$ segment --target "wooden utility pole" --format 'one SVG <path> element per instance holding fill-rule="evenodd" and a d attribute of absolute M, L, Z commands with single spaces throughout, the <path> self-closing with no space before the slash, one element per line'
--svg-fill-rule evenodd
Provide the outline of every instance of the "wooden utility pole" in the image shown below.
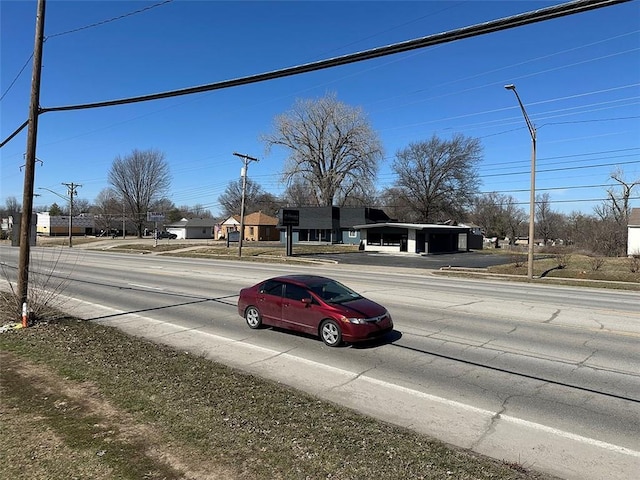
<path fill-rule="evenodd" d="M 243 161 L 243 167 L 241 171 L 242 183 L 241 213 L 240 230 L 239 242 L 238 249 L 238 256 L 241 257 L 242 255 L 242 248 L 244 232 L 244 219 L 246 187 L 246 181 L 247 175 L 248 165 L 250 161 L 254 161 L 258 162 L 258 159 L 250 156 L 234 152 L 233 155 L 240 157 Z"/>
<path fill-rule="evenodd" d="M 69 221 L 68 226 L 69 230 L 68 234 L 69 248 L 72 248 L 72 244 L 73 212 L 73 199 L 76 193 L 76 189 L 82 185 L 77 184 L 73 183 L 61 183 L 68 188 L 69 206 Z"/>
<path fill-rule="evenodd" d="M 45 0 L 38 0 L 37 11 L 32 79 L 31 98 L 30 102 L 26 154 L 25 175 L 23 195 L 23 211 L 21 217 L 18 274 L 18 293 L 20 297 L 20 311 L 27 302 L 28 292 L 29 261 L 30 255 L 30 232 L 33 213 L 33 202 L 36 156 L 37 131 L 40 108 L 39 103 L 45 17 Z"/>

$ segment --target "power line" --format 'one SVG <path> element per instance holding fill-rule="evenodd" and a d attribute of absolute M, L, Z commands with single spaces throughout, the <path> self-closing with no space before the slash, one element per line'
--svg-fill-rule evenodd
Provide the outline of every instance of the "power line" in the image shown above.
<path fill-rule="evenodd" d="M 46 37 L 46 40 L 57 37 L 78 32 L 84 30 L 92 28 L 120 20 L 150 10 L 154 8 L 159 7 L 172 2 L 174 0 L 165 0 L 158 3 L 139 9 L 135 11 L 124 14 L 105 20 L 81 27 L 51 35 Z"/>
<path fill-rule="evenodd" d="M 192 87 L 158 93 L 107 101 L 45 108 L 40 108 L 39 113 L 88 109 L 136 103 L 204 92 L 261 82 L 301 74 L 372 59 L 459 40 L 549 20 L 631 1 L 632 0 L 577 0 L 570 2 L 482 23 L 420 38 L 392 44 L 363 51 L 259 74 Z M 0 144 L 0 148 L 19 132 L 21 128 Z"/>
<path fill-rule="evenodd" d="M 44 38 L 45 43 L 49 39 L 69 34 L 96 27 L 132 16 L 166 4 L 171 2 L 174 0 L 165 0 L 161 2 L 126 14 L 125 14 L 105 20 L 81 27 L 76 28 L 71 30 L 50 35 Z M 10 84 L 0 98 L 0 102 L 3 99 L 13 86 L 33 57 L 33 51 L 28 59 Z"/>
<path fill-rule="evenodd" d="M 623 162 L 617 162 L 583 166 L 569 167 L 562 167 L 558 168 L 537 170 L 538 173 L 550 172 L 559 171 L 567 171 L 580 169 L 593 168 L 618 165 L 634 164 L 638 164 L 638 159 L 633 161 Z M 526 174 L 530 174 L 530 171 L 521 171 L 519 172 L 504 173 L 496 174 L 482 175 L 482 178 L 512 175 Z"/>

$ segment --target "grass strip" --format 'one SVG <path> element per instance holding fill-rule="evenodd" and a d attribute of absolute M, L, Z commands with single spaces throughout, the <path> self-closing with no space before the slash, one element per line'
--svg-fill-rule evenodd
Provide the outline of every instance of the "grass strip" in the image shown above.
<path fill-rule="evenodd" d="M 38 431 L 50 431 L 64 447 L 64 456 L 48 460 L 49 469 L 56 470 L 58 463 L 75 472 L 86 470 L 86 457 L 90 456 L 96 469 L 96 475 L 74 474 L 71 478 L 110 478 L 100 473 L 108 470 L 113 478 L 138 479 L 142 478 L 345 479 L 549 479 L 545 475 L 449 446 L 411 431 L 381 422 L 270 381 L 261 379 L 193 355 L 123 334 L 117 329 L 71 318 L 0 334 L 2 411 L 2 417 L 15 420 L 21 416 L 35 418 Z M 3 449 L 23 440 L 20 432 L 8 427 L 2 439 Z M 38 478 L 31 476 L 15 476 L 16 470 L 5 462 L 0 467 L 0 478 Z M 33 375 L 26 374 L 23 365 L 32 366 Z"/>

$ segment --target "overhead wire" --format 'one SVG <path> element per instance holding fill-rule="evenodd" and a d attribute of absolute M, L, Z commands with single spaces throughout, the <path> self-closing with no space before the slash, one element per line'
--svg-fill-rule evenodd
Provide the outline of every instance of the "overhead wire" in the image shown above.
<path fill-rule="evenodd" d="M 44 40 L 45 42 L 49 39 L 66 35 L 88 29 L 96 27 L 132 16 L 172 2 L 174 0 L 162 0 L 164 1 L 134 11 L 88 25 L 46 36 Z M 33 51 L 28 59 L 10 84 L 0 98 L 0 102 L 11 89 L 33 57 Z"/>

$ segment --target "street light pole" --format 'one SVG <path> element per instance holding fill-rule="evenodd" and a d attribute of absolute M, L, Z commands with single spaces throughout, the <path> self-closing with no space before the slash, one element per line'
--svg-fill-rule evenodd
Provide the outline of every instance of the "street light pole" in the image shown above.
<path fill-rule="evenodd" d="M 74 190 L 78 187 L 82 186 L 82 185 L 71 183 L 69 184 L 65 183 L 61 184 L 68 187 L 69 196 L 67 197 L 47 188 L 43 187 L 38 187 L 39 189 L 48 191 L 69 202 L 69 213 L 68 234 L 69 248 L 72 248 L 72 217 L 73 201 L 73 197 L 77 192 Z"/>
<path fill-rule="evenodd" d="M 533 279 L 534 244 L 535 226 L 535 173 L 536 153 L 537 135 L 536 128 L 530 120 L 514 84 L 505 85 L 505 89 L 513 91 L 516 97 L 521 110 L 530 133 L 532 142 L 531 157 L 530 198 L 529 236 L 528 243 L 528 269 L 527 276 L 529 280 Z"/>
<path fill-rule="evenodd" d="M 258 159 L 250 156 L 234 152 L 233 155 L 240 157 L 243 161 L 243 167 L 241 171 L 242 183 L 241 211 L 240 232 L 238 250 L 238 257 L 241 257 L 242 253 L 242 248 L 244 232 L 244 220 L 245 206 L 246 184 L 247 173 L 248 169 L 248 165 L 250 161 L 254 161 L 258 162 Z"/>

